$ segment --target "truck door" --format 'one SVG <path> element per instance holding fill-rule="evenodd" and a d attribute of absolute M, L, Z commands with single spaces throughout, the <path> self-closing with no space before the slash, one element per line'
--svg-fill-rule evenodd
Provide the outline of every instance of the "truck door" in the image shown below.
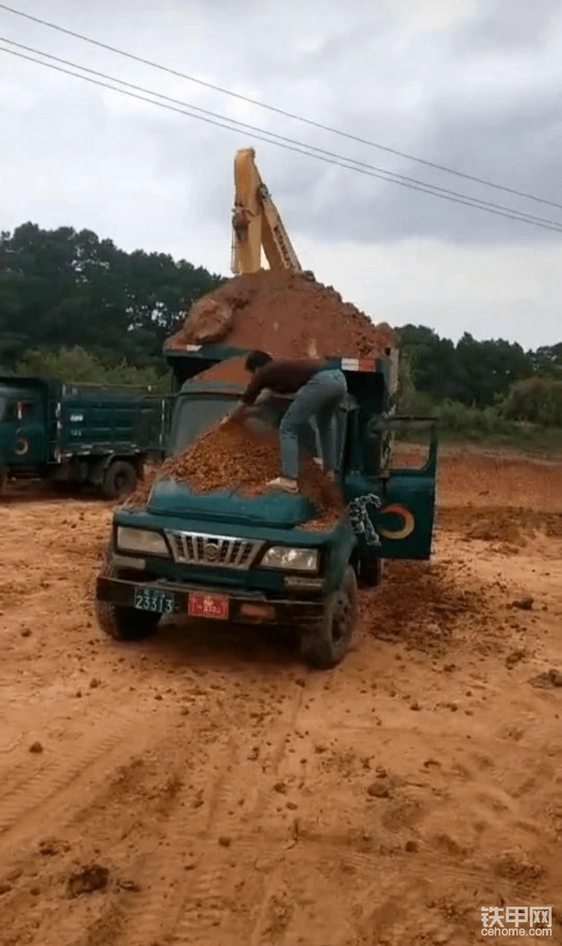
<path fill-rule="evenodd" d="M 428 559 L 431 553 L 435 508 L 437 445 L 436 422 L 431 418 L 395 417 L 373 421 L 368 428 L 364 454 L 366 480 L 364 493 L 355 497 L 348 507 L 352 523 L 358 535 L 359 554 L 384 558 Z"/>
<path fill-rule="evenodd" d="M 6 424 L 9 429 L 6 457 L 7 465 L 35 466 L 45 462 L 47 458 L 47 432 L 42 399 L 39 392 L 27 392 L 21 391 L 9 403 L 5 414 Z"/>

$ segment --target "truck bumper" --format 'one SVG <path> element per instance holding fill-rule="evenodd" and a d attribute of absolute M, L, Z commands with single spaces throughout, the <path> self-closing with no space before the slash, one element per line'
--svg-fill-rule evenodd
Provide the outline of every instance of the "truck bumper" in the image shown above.
<path fill-rule="evenodd" d="M 96 584 L 96 599 L 122 607 L 135 608 L 135 589 L 144 588 L 172 593 L 174 597 L 174 610 L 167 615 L 190 617 L 190 595 L 215 595 L 228 599 L 228 621 L 232 623 L 247 624 L 253 623 L 289 626 L 296 625 L 309 627 L 322 621 L 324 609 L 324 600 L 282 599 L 273 599 L 259 593 L 233 591 L 218 587 L 203 587 L 199 585 L 179 584 L 164 581 L 141 584 L 115 578 L 99 577 Z"/>

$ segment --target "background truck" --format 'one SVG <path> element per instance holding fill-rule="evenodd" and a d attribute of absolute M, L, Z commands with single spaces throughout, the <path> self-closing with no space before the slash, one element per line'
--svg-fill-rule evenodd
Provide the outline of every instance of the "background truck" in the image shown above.
<path fill-rule="evenodd" d="M 165 450 L 165 439 L 170 411 L 170 398 L 134 391 L 97 385 L 76 385 L 32 377 L 0 376 L 0 487 L 10 479 L 39 478 L 58 486 L 88 484 L 98 487 L 107 499 L 117 498 L 133 490 L 142 475 L 145 461 L 161 461 Z"/>
<path fill-rule="evenodd" d="M 96 603 L 98 621 L 103 631 L 119 640 L 139 639 L 154 632 L 162 615 L 188 615 L 237 623 L 266 622 L 296 629 L 303 657 L 311 664 L 323 668 L 333 667 L 343 658 L 351 642 L 358 615 L 358 581 L 371 586 L 380 583 L 384 559 L 428 559 L 431 552 L 436 480 L 437 439 L 434 419 L 393 416 L 397 379 L 395 354 L 375 359 L 328 359 L 346 373 L 349 393 L 339 424 L 340 484 L 347 509 L 336 524 L 323 532 L 306 527 L 318 514 L 306 496 L 271 492 L 248 499 L 229 489 L 199 495 L 185 483 L 167 479 L 155 481 L 146 506 L 139 510 L 126 504 L 115 512 L 106 561 L 97 582 Z M 170 438 L 170 453 L 179 454 L 232 409 L 243 389 L 239 384 L 197 379 L 197 375 L 224 359 L 245 354 L 237 349 L 209 345 L 192 347 L 192 351 L 166 353 L 175 375 L 177 388 Z M 392 436 L 396 430 L 414 430 L 427 436 L 427 455 L 417 469 L 392 467 Z M 291 398 L 270 397 L 256 406 L 250 423 L 276 428 Z"/>

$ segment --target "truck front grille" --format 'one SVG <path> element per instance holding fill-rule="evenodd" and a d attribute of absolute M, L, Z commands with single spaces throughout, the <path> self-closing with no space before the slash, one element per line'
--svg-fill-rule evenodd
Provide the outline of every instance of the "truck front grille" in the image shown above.
<path fill-rule="evenodd" d="M 248 570 L 263 547 L 264 542 L 216 535 L 187 532 L 167 531 L 166 533 L 175 562 L 182 564 L 211 566 L 242 570 Z"/>

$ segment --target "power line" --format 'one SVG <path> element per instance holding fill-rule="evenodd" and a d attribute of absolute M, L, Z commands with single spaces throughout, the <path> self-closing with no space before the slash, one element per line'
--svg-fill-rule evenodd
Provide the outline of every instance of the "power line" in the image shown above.
<path fill-rule="evenodd" d="M 181 108 L 171 109 L 196 118 L 208 117 L 209 122 L 232 130 L 249 129 L 261 140 L 284 147 L 294 146 L 288 150 L 299 150 L 310 157 L 316 157 L 324 160 L 331 159 L 330 163 L 366 173 L 385 181 L 402 185 L 434 196 L 443 197 L 480 209 L 499 212 L 511 218 L 536 225 L 545 225 L 557 229 L 562 226 L 561 222 L 535 216 L 519 210 L 487 201 L 412 178 L 310 145 L 225 116 L 109 75 L 0 36 L 2 41 L 71 67 L 120 84 L 143 94 L 143 100 L 156 105 L 164 104 L 153 99 L 144 99 L 145 95 L 154 96 Z M 20 54 L 21 58 L 43 65 L 82 79 L 87 77 Z M 125 92 L 113 86 L 105 86 L 115 91 Z M 2 50 L 17 55 L 13 50 Z"/>
<path fill-rule="evenodd" d="M 275 140 L 274 133 L 264 132 L 253 136 L 258 140 L 337 166 L 351 170 L 414 190 L 510 219 L 557 232 L 562 232 L 562 224 L 555 221 L 550 221 L 532 217 L 512 208 L 494 209 L 495 205 L 485 206 L 486 202 L 481 201 L 468 195 L 452 196 L 447 193 L 441 193 L 442 189 L 420 182 L 422 186 L 388 176 L 352 163 L 354 159 L 337 155 L 330 157 L 317 151 L 305 150 L 314 147 L 298 142 L 290 144 Z M 64 68 L 53 63 L 48 63 L 5 47 L 0 47 L 0 51 L 21 59 L 28 61 L 144 102 L 190 117 L 195 118 L 209 124 L 239 133 L 243 123 L 225 116 L 219 116 L 222 121 L 182 108 L 130 91 Z M 161 93 L 149 93 L 159 97 Z M 112 81 L 122 82 L 124 80 L 114 79 Z M 390 175 L 394 172 L 385 172 L 386 175 Z"/>
<path fill-rule="evenodd" d="M 309 151 L 338 160 L 343 160 L 360 168 L 367 169 L 381 175 L 386 175 L 383 179 L 393 183 L 406 182 L 417 185 L 429 191 L 469 200 L 476 205 L 512 213 L 529 221 L 549 224 L 555 226 L 562 226 L 562 223 L 534 215 L 509 207 L 445 188 L 382 168 L 293 139 L 215 112 L 143 87 L 23 44 L 0 36 L 0 40 L 9 44 L 90 74 L 122 85 L 141 93 L 152 96 L 222 121 L 228 121 L 239 127 L 263 134 L 289 144 L 306 147 Z"/>
<path fill-rule="evenodd" d="M 527 199 L 562 209 L 562 204 L 483 178 L 460 171 L 381 144 L 324 124 L 252 98 L 171 68 L 92 38 L 56 24 L 0 3 L 0 8 L 8 12 L 129 59 L 237 99 L 302 123 L 356 142 L 424 165 L 428 167 Z"/>

